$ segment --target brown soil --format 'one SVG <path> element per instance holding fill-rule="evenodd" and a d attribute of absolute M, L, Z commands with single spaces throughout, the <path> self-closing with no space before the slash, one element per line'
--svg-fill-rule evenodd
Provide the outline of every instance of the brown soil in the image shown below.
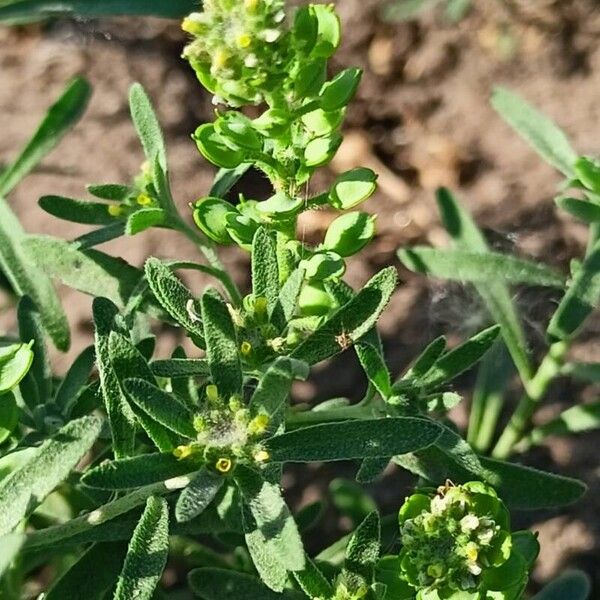
<path fill-rule="evenodd" d="M 555 209 L 552 199 L 560 179 L 496 115 L 487 102 L 492 88 L 500 83 L 517 91 L 562 125 L 579 152 L 598 155 L 598 122 L 600 115 L 600 10 L 595 0 L 480 2 L 468 18 L 452 26 L 434 11 L 417 23 L 393 24 L 382 21 L 380 0 L 346 0 L 338 4 L 347 36 L 334 66 L 359 65 L 365 69 L 363 84 L 349 115 L 347 137 L 331 172 L 320 177 L 314 192 L 337 171 L 363 163 L 381 172 L 380 191 L 367 207 L 378 214 L 379 231 L 375 243 L 349 266 L 348 281 L 358 286 L 380 267 L 394 262 L 395 248 L 416 243 L 442 244 L 446 241 L 435 210 L 434 189 L 441 184 L 456 190 L 498 247 L 540 259 L 563 269 L 584 245 L 584 229 Z M 29 230 L 74 238 L 85 229 L 51 219 L 37 207 L 37 198 L 47 193 L 81 197 L 88 182 L 128 182 L 143 160 L 127 111 L 127 87 L 140 80 L 152 94 L 167 135 L 176 196 L 181 207 L 207 191 L 214 170 L 200 158 L 188 136 L 198 123 L 210 118 L 211 104 L 179 57 L 183 39 L 175 25 L 154 20 L 131 19 L 87 22 L 58 22 L 47 26 L 0 31 L 0 120 L 0 161 L 8 161 L 32 130 L 46 107 L 73 74 L 86 74 L 96 90 L 85 118 L 40 169 L 15 191 L 9 200 Z M 541 532 L 542 554 L 534 577 L 542 583 L 568 565 L 581 566 L 598 579 L 600 570 L 599 470 L 595 434 L 568 441 L 556 441 L 526 458 L 530 463 L 581 477 L 591 486 L 587 499 L 571 509 L 517 518 L 519 525 L 530 525 Z M 484 320 L 471 291 L 440 283 L 431 285 L 401 269 L 404 282 L 381 321 L 390 363 L 396 372 L 406 366 L 424 344 L 441 331 L 459 336 Z M 298 400 L 307 401 L 341 395 L 357 398 L 365 383 L 351 358 L 345 358 L 318 371 L 310 383 L 298 389 Z M 147 256 L 194 257 L 194 249 L 179 237 L 161 231 L 110 244 L 106 249 L 140 266 Z M 63 288 L 75 339 L 70 355 L 55 357 L 57 369 L 63 369 L 75 352 L 91 341 L 90 300 Z M 541 346 L 544 323 L 554 298 L 522 293 L 518 298 L 535 347 Z M 597 390 L 558 384 L 553 388 L 543 418 L 577 398 L 593 399 Z M 318 240 L 332 217 L 326 211 L 305 215 L 301 229 L 308 240 Z M 592 322 L 575 351 L 585 361 L 600 358 L 596 333 L 600 323 Z M 392 475 L 378 486 L 382 500 L 391 508 L 406 491 Z M 247 256 L 229 249 L 222 256 L 244 283 Z M 305 500 L 322 487 L 320 476 L 301 493 Z M 260 181 L 250 177 L 245 189 L 264 194 Z M 8 314 L 0 322 L 10 328 Z"/>

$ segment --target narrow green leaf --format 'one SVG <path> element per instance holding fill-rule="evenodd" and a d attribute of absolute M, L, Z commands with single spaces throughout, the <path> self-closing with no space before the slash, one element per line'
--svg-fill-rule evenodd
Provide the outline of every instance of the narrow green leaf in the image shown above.
<path fill-rule="evenodd" d="M 129 186 L 120 184 L 92 184 L 86 186 L 89 193 L 98 198 L 106 200 L 118 201 L 120 202 L 125 200 L 132 192 L 132 190 Z"/>
<path fill-rule="evenodd" d="M 20 299 L 17 309 L 17 313 L 20 339 L 32 342 L 33 360 L 31 364 L 30 372 L 34 380 L 38 394 L 38 402 L 45 403 L 49 401 L 52 389 L 52 373 L 46 346 L 41 315 L 33 301 L 27 295 Z"/>
<path fill-rule="evenodd" d="M 11 434 L 15 429 L 19 421 L 20 411 L 13 393 L 7 392 L 9 393 L 0 393 L 0 445 L 9 438 Z M 0 387 L 2 375 L 0 371 Z"/>
<path fill-rule="evenodd" d="M 379 515 L 377 511 L 372 511 L 358 527 L 352 536 L 348 545 L 344 567 L 344 577 L 361 578 L 364 582 L 369 583 L 373 578 L 375 567 L 379 559 L 380 551 L 381 525 Z"/>
<path fill-rule="evenodd" d="M 306 557 L 305 562 L 305 568 L 300 571 L 295 571 L 293 575 L 298 584 L 307 596 L 312 599 L 317 598 L 328 600 L 333 599 L 335 594 L 332 586 L 310 558 Z"/>
<path fill-rule="evenodd" d="M 64 415 L 68 415 L 82 390 L 88 381 L 95 364 L 95 351 L 94 346 L 88 346 L 79 355 L 72 364 L 60 385 L 54 397 L 54 403 Z"/>
<path fill-rule="evenodd" d="M 68 130 L 72 128 L 82 115 L 86 107 L 91 94 L 91 88 L 88 82 L 82 78 L 75 78 L 67 86 L 61 96 L 49 110 L 33 136 L 22 151 L 20 155 L 0 176 L 0 196 L 6 196 L 48 153 L 54 149 Z M 7 11 L 5 7 L 0 7 L 0 19 L 2 19 L 2 11 Z"/>
<path fill-rule="evenodd" d="M 95 488 L 110 490 L 127 490 L 168 480 L 172 478 L 188 475 L 198 469 L 201 463 L 195 458 L 191 457 L 179 460 L 171 453 L 152 453 L 139 456 L 111 461 L 105 461 L 96 467 L 85 472 L 81 480 L 83 484 Z"/>
<path fill-rule="evenodd" d="M 282 434 L 268 440 L 266 446 L 274 462 L 305 462 L 347 460 L 374 457 L 384 457 L 411 452 L 425 448 L 434 443 L 440 434 L 440 429 L 434 422 L 419 418 L 400 417 L 321 424 Z"/>
<path fill-rule="evenodd" d="M 574 276 L 572 281 L 553 316 L 548 327 L 548 334 L 552 339 L 565 340 L 575 335 L 586 319 L 597 305 L 600 298 L 600 241 L 597 241 Z"/>
<path fill-rule="evenodd" d="M 142 232 L 152 227 L 163 225 L 166 223 L 166 212 L 161 208 L 148 207 L 150 208 L 143 208 L 131 214 L 127 220 L 125 231 L 127 235 L 132 236 Z"/>
<path fill-rule="evenodd" d="M 110 426 L 115 457 L 119 458 L 127 456 L 133 452 L 134 442 L 136 429 L 135 416 L 122 390 L 116 373 L 112 363 L 109 348 L 110 333 L 119 329 L 116 321 L 119 314 L 118 308 L 109 300 L 105 298 L 96 298 L 93 303 L 93 316 L 95 328 L 95 351 L 102 394 Z"/>
<path fill-rule="evenodd" d="M 0 536 L 10 532 L 42 502 L 67 476 L 89 450 L 100 432 L 102 421 L 96 417 L 84 417 L 69 423 L 59 430 L 56 435 L 43 443 L 22 467 L 14 471 L 0 482 Z"/>
<path fill-rule="evenodd" d="M 280 290 L 278 298 L 271 314 L 271 320 L 280 332 L 283 331 L 296 312 L 298 300 L 304 282 L 305 274 L 303 269 L 296 269 L 290 275 Z"/>
<path fill-rule="evenodd" d="M 222 398 L 227 399 L 233 395 L 240 394 L 242 389 L 242 371 L 235 328 L 227 306 L 222 299 L 206 292 L 201 299 L 202 316 L 204 327 L 204 335 L 206 343 L 206 352 L 213 383 L 217 386 L 219 394 Z"/>
<path fill-rule="evenodd" d="M 379 478 L 383 473 L 387 467 L 392 457 L 388 456 L 389 457 L 382 457 L 370 458 L 363 460 L 356 476 L 356 481 L 360 483 L 369 483 Z"/>
<path fill-rule="evenodd" d="M 586 600 L 590 597 L 591 585 L 589 577 L 581 571 L 570 570 L 565 572 L 548 584 L 537 594 L 531 600 Z"/>
<path fill-rule="evenodd" d="M 436 389 L 466 371 L 479 361 L 491 347 L 498 336 L 499 330 L 499 326 L 493 326 L 480 332 L 461 345 L 444 354 L 437 360 L 433 366 L 417 384 L 428 390 Z"/>
<path fill-rule="evenodd" d="M 214 568 L 201 568 L 191 571 L 189 578 L 189 583 L 194 593 L 206 600 L 221 600 L 225 599 L 234 600 L 307 600 L 302 593 L 287 589 L 280 593 L 275 592 L 269 589 L 257 578 L 251 575 L 234 571 Z"/>
<path fill-rule="evenodd" d="M 31 261 L 50 276 L 58 279 L 68 286 L 95 297 L 102 296 L 109 299 L 118 305 L 123 306 L 141 279 L 143 274 L 140 270 L 130 265 L 122 259 L 113 257 L 96 250 L 81 250 L 74 244 L 60 239 L 47 236 L 29 236 L 24 243 L 24 247 Z"/>
<path fill-rule="evenodd" d="M 169 520 L 167 503 L 163 498 L 155 497 L 150 497 L 146 503 L 146 507 L 129 545 L 123 568 L 119 577 L 115 593 L 114 600 L 151 600 L 155 589 L 159 582 L 167 560 L 169 548 Z"/>
<path fill-rule="evenodd" d="M 124 381 L 124 386 L 129 398 L 143 411 L 154 420 L 177 434 L 195 440 L 196 432 L 193 426 L 193 416 L 186 406 L 179 402 L 175 397 L 142 379 L 131 378 Z"/>
<path fill-rule="evenodd" d="M 50 196 L 42 196 L 39 201 L 40 207 L 48 213 L 60 219 L 81 224 L 94 225 L 109 225 L 114 223 L 116 219 L 110 214 L 108 209 L 111 205 L 103 203 L 75 199 L 59 196 Z"/>
<path fill-rule="evenodd" d="M 158 377 L 173 378 L 184 378 L 198 376 L 206 376 L 210 374 L 208 363 L 205 359 L 171 358 L 173 359 L 159 360 L 154 361 L 149 365 L 154 375 Z"/>
<path fill-rule="evenodd" d="M 531 145 L 544 160 L 568 177 L 572 176 L 577 155 L 573 149 L 564 133 L 548 118 L 518 95 L 506 89 L 499 87 L 494 90 L 491 101 L 492 105 L 509 125 Z"/>
<path fill-rule="evenodd" d="M 445 337 L 441 336 L 431 342 L 419 356 L 415 360 L 413 364 L 402 377 L 402 380 L 409 380 L 413 379 L 418 380 L 425 376 L 434 365 L 444 352 L 446 348 L 446 341 Z"/>
<path fill-rule="evenodd" d="M 176 518 L 178 522 L 185 522 L 195 518 L 204 511 L 213 500 L 225 482 L 225 478 L 204 468 L 193 477 L 188 486 L 183 489 L 178 499 L 175 509 Z"/>
<path fill-rule="evenodd" d="M 113 586 L 119 574 L 126 555 L 126 545 L 121 542 L 114 543 L 95 544 L 81 556 L 77 562 L 51 587 L 44 599 L 50 600 L 101 600 Z"/>
<path fill-rule="evenodd" d="M 145 0 L 62 0 L 58 4 L 53 0 L 13 0 L 8 4 L 0 7 L 0 21 L 10 24 L 16 24 L 48 19 L 60 16 L 78 16 L 90 18 L 133 15 L 152 16 L 179 19 L 199 8 L 196 0 L 153 0 L 149 2 Z"/>
<path fill-rule="evenodd" d="M 3 550 L 0 554 L 0 580 L 4 574 L 10 567 L 14 559 L 18 556 L 19 552 L 25 541 L 25 535 L 18 533 L 12 533 L 0 537 L 0 546 Z"/>
<path fill-rule="evenodd" d="M 204 333 L 193 295 L 184 285 L 179 278 L 175 276 L 169 267 L 156 258 L 151 258 L 146 262 L 145 269 L 146 277 L 153 293 L 158 301 L 170 316 L 189 333 L 196 345 L 203 347 L 203 339 Z"/>
<path fill-rule="evenodd" d="M 87 250 L 111 241 L 124 235 L 125 231 L 125 223 L 121 221 L 117 221 L 111 225 L 108 225 L 94 230 L 78 237 L 73 240 L 73 244 L 80 250 Z"/>
<path fill-rule="evenodd" d="M 67 319 L 51 281 L 44 271 L 35 266 L 30 260 L 23 247 L 23 242 L 26 236 L 19 221 L 9 207 L 4 199 L 0 198 L 0 268 L 18 296 L 28 295 L 39 309 L 44 327 L 57 349 L 65 351 L 70 347 L 70 333 Z"/>
<path fill-rule="evenodd" d="M 248 513 L 244 520 L 246 542 L 254 563 L 264 583 L 273 590 L 281 592 L 286 585 L 289 572 L 302 570 L 305 566 L 305 554 L 297 527 L 283 498 L 278 484 L 265 481 L 258 473 L 239 464 L 235 472 L 235 480 L 247 505 Z"/>
<path fill-rule="evenodd" d="M 344 351 L 347 346 L 356 342 L 372 328 L 387 305 L 397 284 L 397 272 L 392 266 L 383 270 L 372 278 L 360 292 L 349 302 L 343 306 L 326 321 L 311 335 L 292 351 L 291 356 L 312 365 Z"/>
<path fill-rule="evenodd" d="M 167 170 L 167 164 L 166 153 L 162 131 L 159 123 L 149 98 L 143 87 L 139 83 L 135 83 L 131 86 L 129 95 L 131 115 L 137 132 L 144 149 L 145 155 L 152 165 L 156 159 L 165 173 Z"/>
<path fill-rule="evenodd" d="M 220 169 L 215 178 L 212 186 L 207 196 L 213 197 L 224 198 L 233 187 L 251 167 L 251 163 L 244 163 L 232 169 Z"/>
<path fill-rule="evenodd" d="M 599 223 L 600 221 L 600 205 L 582 199 L 567 197 L 559 197 L 554 200 L 559 207 L 578 219 L 590 224 Z"/>
<path fill-rule="evenodd" d="M 508 255 L 491 252 L 472 252 L 455 249 L 438 249 L 421 246 L 398 250 L 398 255 L 403 264 L 412 271 L 425 274 L 429 276 L 464 282 L 477 283 L 484 283 L 496 281 L 500 278 L 507 284 L 523 284 L 563 288 L 565 284 L 565 278 L 542 264 L 535 263 Z"/>
<path fill-rule="evenodd" d="M 254 298 L 266 298 L 269 314 L 273 311 L 278 300 L 279 294 L 279 269 L 277 259 L 277 249 L 276 242 L 273 235 L 269 231 L 261 226 L 256 232 L 253 239 L 252 262 L 252 281 Z"/>
<path fill-rule="evenodd" d="M 474 285 L 493 319 L 501 326 L 504 340 L 523 381 L 528 381 L 532 376 L 532 367 L 527 349 L 528 347 L 523 329 L 508 287 L 501 280 Z M 458 202 L 448 190 L 441 188 L 437 194 L 437 200 L 442 220 L 454 243 L 457 248 L 474 252 L 487 253 L 489 249 L 484 237 L 467 211 L 460 206 Z"/>

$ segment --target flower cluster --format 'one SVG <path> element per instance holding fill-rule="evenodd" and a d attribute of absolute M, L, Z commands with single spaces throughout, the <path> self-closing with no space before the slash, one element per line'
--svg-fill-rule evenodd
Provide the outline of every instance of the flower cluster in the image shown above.
<path fill-rule="evenodd" d="M 185 49 L 184 56 L 191 64 L 203 85 L 216 96 L 216 101 L 235 106 L 246 104 L 257 104 L 264 100 L 265 95 L 277 89 L 285 76 L 285 69 L 288 53 L 287 36 L 283 24 L 285 16 L 283 0 L 204 0 L 203 12 L 192 13 L 183 21 L 183 29 L 195 38 Z"/>
<path fill-rule="evenodd" d="M 468 592 L 478 590 L 485 586 L 487 574 L 505 563 L 510 557 L 512 544 L 508 512 L 492 488 L 480 482 L 472 482 L 459 486 L 450 484 L 440 487 L 434 496 L 418 493 L 409 497 L 400 511 L 400 522 L 402 549 L 400 554 L 401 576 L 412 586 L 421 590 L 436 590 L 443 595 L 459 591 Z"/>

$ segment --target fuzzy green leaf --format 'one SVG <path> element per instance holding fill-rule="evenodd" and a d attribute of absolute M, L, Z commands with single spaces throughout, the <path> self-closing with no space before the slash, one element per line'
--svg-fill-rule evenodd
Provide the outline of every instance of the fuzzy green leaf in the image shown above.
<path fill-rule="evenodd" d="M 106 225 L 113 224 L 116 219 L 110 214 L 108 210 L 111 205 L 103 203 L 75 199 L 59 196 L 43 196 L 39 201 L 40 207 L 48 213 L 60 219 L 81 224 L 94 225 Z"/>
<path fill-rule="evenodd" d="M 95 544 L 81 556 L 77 562 L 51 587 L 44 599 L 50 600 L 101 600 L 113 586 L 119 574 L 126 555 L 126 546 L 123 542 L 118 543 Z"/>
<path fill-rule="evenodd" d="M 227 399 L 233 395 L 240 394 L 242 389 L 242 370 L 238 347 L 238 343 L 235 328 L 227 306 L 221 298 L 206 292 L 201 299 L 202 316 L 204 327 L 204 335 L 206 343 L 206 352 L 213 383 L 215 384 L 221 397 Z"/>
<path fill-rule="evenodd" d="M 114 600 L 151 600 L 155 589 L 159 582 L 167 560 L 169 548 L 169 520 L 167 503 L 163 498 L 151 497 L 147 501 L 145 510 L 133 534 L 115 592 Z"/>
<path fill-rule="evenodd" d="M 418 246 L 412 248 L 399 250 L 398 255 L 403 264 L 412 271 L 425 274 L 429 276 L 464 282 L 477 283 L 484 283 L 496 281 L 500 278 L 507 284 L 522 284 L 563 288 L 565 283 L 564 277 L 544 265 L 535 263 L 508 255 L 491 252 L 482 253 L 451 249 L 439 249 Z"/>
<path fill-rule="evenodd" d="M 547 585 L 537 594 L 531 600 L 588 600 L 591 590 L 591 585 L 589 577 L 584 572 L 572 570 L 562 574 Z"/>
<path fill-rule="evenodd" d="M 196 345 L 203 347 L 203 337 L 204 333 L 193 295 L 184 285 L 178 277 L 174 275 L 170 268 L 156 258 L 151 258 L 146 262 L 145 269 L 146 277 L 153 293 L 158 301 L 170 316 L 189 333 Z"/>
<path fill-rule="evenodd" d="M 275 592 L 269 589 L 257 578 L 251 575 L 234 571 L 214 568 L 202 568 L 191 571 L 188 581 L 194 593 L 206 600 L 221 600 L 225 599 L 234 600 L 306 600 L 305 596 L 299 592 L 287 589 L 280 593 Z"/>
<path fill-rule="evenodd" d="M 265 229 L 261 227 L 257 231 L 253 239 L 252 262 L 252 274 L 253 294 L 255 299 L 262 297 L 266 298 L 269 314 L 273 311 L 277 302 L 279 294 L 279 271 L 277 259 L 277 249 L 274 237 Z"/>
<path fill-rule="evenodd" d="M 491 347 L 498 336 L 499 330 L 499 326 L 494 326 L 480 332 L 461 345 L 442 355 L 431 368 L 418 382 L 419 385 L 428 390 L 432 390 L 438 388 L 447 382 L 453 379 L 470 368 L 480 360 Z"/>
<path fill-rule="evenodd" d="M 67 319 L 51 281 L 44 271 L 34 265 L 25 251 L 23 244 L 26 236 L 19 221 L 9 207 L 4 199 L 0 198 L 0 268 L 18 296 L 28 295 L 39 309 L 44 327 L 56 347 L 62 351 L 66 351 L 70 345 L 70 333 Z"/>
<path fill-rule="evenodd" d="M 233 187 L 251 167 L 251 163 L 244 163 L 232 169 L 220 169 L 215 178 L 212 186 L 207 196 L 224 198 Z"/>
<path fill-rule="evenodd" d="M 125 231 L 127 235 L 132 236 L 142 232 L 149 228 L 165 224 L 166 220 L 166 212 L 161 208 L 148 207 L 150 208 L 143 208 L 131 214 L 127 220 Z"/>
<path fill-rule="evenodd" d="M 321 424 L 282 434 L 268 440 L 266 446 L 274 462 L 303 462 L 347 460 L 374 457 L 384 457 L 411 452 L 428 447 L 436 441 L 440 434 L 440 429 L 434 422 L 419 418 L 400 417 Z"/>
<path fill-rule="evenodd" d="M 43 158 L 55 148 L 65 134 L 72 128 L 82 115 L 86 107 L 91 94 L 91 88 L 88 82 L 82 78 L 75 78 L 66 87 L 61 96 L 49 110 L 33 136 L 22 151 L 20 155 L 0 176 L 0 196 L 6 196 L 28 173 L 32 171 Z M 2 11 L 6 11 L 5 7 L 0 7 L 0 21 L 2 17 Z"/>
<path fill-rule="evenodd" d="M 63 414 L 68 415 L 77 398 L 88 381 L 95 364 L 95 350 L 93 346 L 89 346 L 82 351 L 72 364 L 60 385 L 55 395 L 54 400 L 55 404 Z"/>
<path fill-rule="evenodd" d="M 84 417 L 69 423 L 59 430 L 56 435 L 46 441 L 36 450 L 31 459 L 0 482 L 0 536 L 13 530 L 23 518 L 27 517 L 68 475 L 90 449 L 100 432 L 102 421 L 96 417 Z"/>
<path fill-rule="evenodd" d="M 142 272 L 129 264 L 121 258 L 116 258 L 96 250 L 81 250 L 75 244 L 56 238 L 48 236 L 29 236 L 24 243 L 24 247 L 31 261 L 50 276 L 58 279 L 68 286 L 95 297 L 102 296 L 109 299 L 118 305 L 123 306 L 142 277 Z"/>
<path fill-rule="evenodd" d="M 494 90 L 491 101 L 492 105 L 509 125 L 531 145 L 544 160 L 568 177 L 572 176 L 574 172 L 574 166 L 577 156 L 564 133 L 558 128 L 556 124 L 528 103 L 520 96 L 506 89 L 499 87 Z"/>
<path fill-rule="evenodd" d="M 107 243 L 124 235 L 125 231 L 125 223 L 121 221 L 118 221 L 110 225 L 104 226 L 77 237 L 73 242 L 79 250 L 86 250 Z"/>
<path fill-rule="evenodd" d="M 155 376 L 169 378 L 184 378 L 198 376 L 206 376 L 210 374 L 208 363 L 205 359 L 201 359 L 173 358 L 172 359 L 158 360 L 151 362 L 150 367 Z"/>
<path fill-rule="evenodd" d="M 352 536 L 346 552 L 346 558 L 344 566 L 344 574 L 345 578 L 352 578 L 357 577 L 361 579 L 366 583 L 370 583 L 373 577 L 375 567 L 379 559 L 380 549 L 381 527 L 379 515 L 377 511 L 372 511 L 358 527 Z"/>
<path fill-rule="evenodd" d="M 360 483 L 369 483 L 374 481 L 380 477 L 387 467 L 392 457 L 382 457 L 370 458 L 363 460 L 359 469 L 356 475 L 356 481 Z"/>
<path fill-rule="evenodd" d="M 568 339 L 576 333 L 597 305 L 600 298 L 600 241 L 597 241 L 581 266 L 577 271 L 568 289 L 554 314 L 548 327 L 548 333 L 553 339 L 564 340 Z"/>
<path fill-rule="evenodd" d="M 272 321 L 279 331 L 283 331 L 296 312 L 297 305 L 304 280 L 304 273 L 303 269 L 296 269 L 290 275 L 280 290 L 277 301 L 272 311 L 271 316 Z"/>
<path fill-rule="evenodd" d="M 156 159 L 165 174 L 167 170 L 167 164 L 166 151 L 162 131 L 151 102 L 143 87 L 139 83 L 135 83 L 131 86 L 129 98 L 131 114 L 135 127 L 143 147 L 147 158 L 153 166 Z"/>
<path fill-rule="evenodd" d="M 315 364 L 341 352 L 349 345 L 356 342 L 372 328 L 387 305 L 397 284 L 397 273 L 393 267 L 389 267 L 374 276 L 358 294 L 343 306 L 326 321 L 311 335 L 292 351 L 291 357 L 304 361 L 311 365 Z"/>
<path fill-rule="evenodd" d="M 17 404 L 14 394 L 9 392 L 10 393 L 0 393 L 0 444 L 7 440 L 19 422 L 20 410 Z M 2 376 L 0 372 L 0 386 Z"/>
<path fill-rule="evenodd" d="M 198 469 L 201 463 L 194 457 L 179 460 L 171 453 L 152 453 L 139 456 L 111 461 L 106 461 L 86 472 L 81 479 L 82 483 L 91 487 L 109 490 L 126 490 L 148 485 L 187 475 Z"/>
<path fill-rule="evenodd" d="M 176 518 L 178 522 L 186 522 L 196 517 L 204 511 L 213 500 L 223 485 L 225 481 L 223 477 L 204 468 L 203 468 L 192 478 L 188 486 L 183 489 L 178 499 L 175 509 Z"/>
<path fill-rule="evenodd" d="M 299 571 L 295 571 L 293 575 L 298 584 L 309 598 L 318 598 L 326 600 L 332 599 L 335 594 L 332 586 L 310 558 L 306 557 L 304 570 Z"/>
<path fill-rule="evenodd" d="M 132 193 L 132 189 L 128 186 L 120 184 L 92 184 L 86 186 L 89 193 L 94 196 L 101 199 L 106 200 L 119 201 L 119 202 L 123 201 Z"/>
<path fill-rule="evenodd" d="M 427 374 L 444 352 L 446 348 L 446 340 L 442 335 L 431 342 L 415 360 L 413 364 L 402 377 L 402 380 L 419 380 Z"/>
<path fill-rule="evenodd" d="M 154 420 L 175 433 L 184 437 L 193 439 L 197 436 L 193 425 L 193 414 L 172 395 L 162 390 L 145 380 L 136 378 L 129 378 L 124 381 L 124 386 L 129 398 L 143 411 Z"/>
<path fill-rule="evenodd" d="M 281 494 L 279 485 L 266 481 L 256 472 L 246 467 L 238 465 L 235 474 L 235 479 L 247 506 L 248 515 L 243 516 L 246 541 L 254 563 L 264 583 L 273 590 L 281 592 L 285 587 L 289 572 L 302 570 L 305 565 L 305 556 L 299 531 Z"/>

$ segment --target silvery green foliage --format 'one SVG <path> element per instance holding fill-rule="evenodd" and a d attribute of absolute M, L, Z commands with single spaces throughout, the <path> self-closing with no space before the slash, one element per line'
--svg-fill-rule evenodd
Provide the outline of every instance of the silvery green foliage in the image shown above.
<path fill-rule="evenodd" d="M 193 135 L 201 155 L 220 168 L 209 191 L 191 207 L 196 228 L 180 212 L 171 187 L 167 146 L 149 96 L 139 84 L 132 85 L 129 105 L 145 161 L 128 183 L 100 183 L 87 187 L 94 200 L 45 195 L 39 205 L 51 215 L 93 228 L 71 241 L 25 234 L 5 200 L 0 200 L 0 267 L 17 298 L 18 336 L 0 342 L 0 595 L 16 596 L 40 563 L 52 567 L 47 599 L 173 597 L 162 574 L 170 561 L 189 572 L 189 590 L 201 598 L 323 600 L 519 600 L 539 550 L 534 534 L 511 530 L 509 511 L 565 507 L 583 496 L 585 484 L 505 460 L 548 437 L 598 428 L 599 406 L 574 406 L 555 419 L 530 430 L 531 416 L 558 374 L 600 381 L 599 365 L 566 362 L 566 349 L 598 302 L 598 223 L 600 219 L 600 167 L 594 159 L 576 156 L 560 129 L 506 89 L 497 91 L 492 104 L 541 155 L 570 178 L 556 204 L 591 227 L 589 250 L 567 275 L 531 260 L 492 251 L 471 216 L 446 189 L 437 193 L 441 217 L 452 243 L 446 250 L 420 247 L 399 250 L 400 261 L 416 273 L 472 284 L 490 315 L 489 325 L 450 348 L 444 336 L 432 341 L 400 375 L 391 374 L 376 325 L 399 283 L 395 267 L 384 268 L 356 291 L 343 281 L 346 259 L 358 253 L 375 235 L 375 217 L 354 209 L 376 192 L 377 174 L 360 166 L 339 175 L 328 189 L 311 198 L 305 192 L 314 173 L 332 160 L 341 142 L 344 113 L 359 85 L 361 71 L 350 67 L 328 78 L 328 63 L 340 43 L 341 26 L 333 5 L 305 5 L 291 12 L 281 0 L 209 0 L 182 25 L 192 38 L 184 53 L 204 86 L 227 106 Z M 353 531 L 312 557 L 303 543 L 321 517 L 322 501 L 294 512 L 287 502 L 281 473 L 286 465 L 354 461 L 361 484 L 382 477 L 391 463 L 418 476 L 416 491 L 398 503 L 400 513 L 380 517 L 375 502 L 358 483 L 336 480 L 330 489 L 334 507 L 352 522 Z M 82 113 L 90 91 L 84 80 L 75 80 L 55 104 L 24 151 L 0 176 L 0 193 L 7 194 L 54 146 Z M 295 383 L 309 379 L 312 367 L 345 352 L 355 352 L 369 387 L 360 403 L 337 397 L 307 409 L 290 402 Z M 70 336 L 51 278 L 93 297 L 94 343 L 78 356 L 63 378 L 53 377 L 46 342 L 66 350 Z M 169 228 L 195 243 L 202 262 L 149 258 L 141 269 L 96 248 L 120 236 L 132 237 L 151 227 Z M 547 329 L 548 354 L 540 363 L 531 352 L 512 293 L 516 286 L 548 286 L 563 296 Z M 251 254 L 251 288 L 243 293 L 220 261 L 216 245 L 236 245 Z M 466 441 L 448 416 L 461 399 L 454 382 L 479 367 Z M 297 232 L 300 213 L 324 207 L 338 212 L 319 245 L 309 246 Z M 274 188 L 269 199 L 231 199 L 230 190 L 252 166 L 264 172 Z M 140 4 L 125 0 L 106 7 L 88 1 L 86 15 L 106 11 L 178 15 L 185 2 Z M 580 574 L 567 573 L 542 591 L 539 598 L 586 598 L 590 587 Z M 504 432 L 497 431 L 507 385 L 517 372 L 525 394 Z M 0 8 L 0 19 L 45 16 L 46 2 L 21 0 Z M 168 328 L 191 343 L 157 357 L 153 332 Z M 181 270 L 201 272 L 215 287 L 192 288 L 180 277 Z M 253 120 L 237 109 L 248 104 L 260 106 Z M 65 2 L 64 10 L 84 10 L 77 2 Z"/>

